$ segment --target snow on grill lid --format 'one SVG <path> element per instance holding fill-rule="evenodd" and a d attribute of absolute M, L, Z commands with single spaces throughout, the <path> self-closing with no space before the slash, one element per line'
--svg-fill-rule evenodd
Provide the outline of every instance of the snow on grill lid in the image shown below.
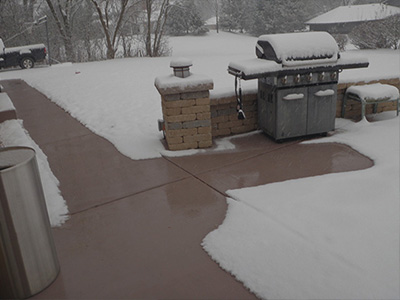
<path fill-rule="evenodd" d="M 334 38 L 328 32 L 303 32 L 299 33 L 291 33 L 279 34 L 263 35 L 259 37 L 256 48 L 257 57 L 272 60 L 287 66 L 332 62 L 333 63 L 337 61 L 339 51 L 338 46 Z"/>

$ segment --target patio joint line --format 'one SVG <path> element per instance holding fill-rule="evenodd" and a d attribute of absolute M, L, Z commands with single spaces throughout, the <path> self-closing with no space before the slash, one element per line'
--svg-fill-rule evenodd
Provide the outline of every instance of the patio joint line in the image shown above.
<path fill-rule="evenodd" d="M 185 172 L 191 175 L 191 176 L 199 181 L 213 190 L 226 198 L 231 198 L 235 201 L 239 201 L 238 200 L 231 197 L 225 192 L 223 192 L 214 187 L 196 175 L 189 171 L 184 168 L 177 163 L 176 163 L 166 156 L 162 156 L 164 159 L 171 163 Z M 269 153 L 297 144 L 303 141 L 303 140 L 300 141 L 292 143 L 288 143 L 287 145 L 283 145 L 280 147 L 278 147 L 269 151 L 263 152 L 250 157 L 244 158 L 240 160 L 230 163 L 227 164 L 223 166 L 224 167 L 236 164 L 236 163 L 240 163 L 260 156 Z M 220 168 L 222 167 L 212 169 L 202 172 L 201 171 L 198 175 L 204 174 L 215 170 Z"/>
<path fill-rule="evenodd" d="M 77 138 L 79 138 L 92 135 L 96 133 L 91 132 L 83 134 L 74 136 L 75 137 L 60 139 L 61 140 L 56 140 L 41 144 L 41 148 L 43 146 L 53 145 L 59 143 L 60 143 Z M 30 135 L 33 140 L 34 140 L 32 136 Z M 28 133 L 30 132 L 27 129 Z"/>
<path fill-rule="evenodd" d="M 288 147 L 299 143 L 303 141 L 299 141 L 299 142 L 292 143 L 285 145 L 280 146 L 282 147 L 278 147 L 268 151 L 256 154 L 252 155 L 254 156 L 249 156 L 238 160 L 233 162 L 229 163 L 226 164 L 221 167 L 217 167 L 207 170 L 206 170 L 199 173 L 197 174 L 200 175 L 213 171 L 214 171 L 223 167 L 231 166 L 238 163 L 244 162 L 244 161 L 259 157 L 260 156 L 271 153 L 275 151 Z"/>
<path fill-rule="evenodd" d="M 207 186 L 221 195 L 225 197 L 230 197 L 224 192 L 222 192 L 200 178 L 196 175 L 187 170 L 178 164 L 172 161 L 167 157 L 162 156 L 164 157 L 163 158 L 177 167 L 185 172 L 189 174 L 195 179 L 196 179 Z"/>
<path fill-rule="evenodd" d="M 129 194 L 110 200 L 106 202 L 102 203 L 71 213 L 67 214 L 69 216 L 73 216 L 84 212 L 111 204 L 129 197 L 136 196 L 141 194 L 167 185 L 170 184 L 182 181 L 190 177 L 185 177 L 183 178 L 182 178 L 165 183 L 142 190 L 141 191 Z"/>

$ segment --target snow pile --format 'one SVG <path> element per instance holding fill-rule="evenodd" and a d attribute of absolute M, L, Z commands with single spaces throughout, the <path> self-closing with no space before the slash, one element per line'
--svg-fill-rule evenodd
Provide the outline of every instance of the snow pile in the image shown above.
<path fill-rule="evenodd" d="M 261 46 L 265 43 L 268 43 L 272 48 L 275 53 L 277 59 L 287 66 L 303 64 L 310 64 L 310 60 L 326 63 L 330 62 L 332 63 L 337 61 L 337 55 L 339 51 L 338 46 L 334 38 L 328 32 L 302 32 L 298 33 L 289 33 L 264 35 L 260 36 L 258 41 L 262 43 L 261 45 L 258 42 L 257 47 L 259 50 L 263 50 Z M 303 61 L 298 59 L 308 59 L 308 61 Z"/>
<path fill-rule="evenodd" d="M 9 54 L 15 52 L 19 52 L 20 54 L 24 54 L 31 53 L 31 50 L 40 49 L 46 48 L 44 44 L 35 44 L 33 45 L 29 45 L 18 47 L 5 48 L 5 54 Z"/>
<path fill-rule="evenodd" d="M 228 191 L 228 195 L 234 199 L 228 199 L 229 207 L 225 221 L 218 229 L 210 233 L 203 241 L 203 247 L 221 267 L 230 272 L 259 297 L 269 299 L 399 299 L 399 293 L 399 159 L 399 117 L 393 119 L 371 123 L 364 121 L 355 124 L 346 120 L 338 119 L 340 129 L 334 136 L 318 141 L 346 143 L 374 160 L 375 165 L 367 170 L 325 175 L 270 184 L 253 188 Z"/>
<path fill-rule="evenodd" d="M 173 75 L 161 76 L 156 78 L 154 83 L 156 87 L 160 90 L 167 90 L 172 88 L 176 93 L 184 91 L 190 90 L 199 86 L 207 86 L 212 87 L 213 83 L 212 79 L 207 76 L 203 75 L 195 74 L 191 74 L 189 77 L 183 78 L 177 77 Z"/>
<path fill-rule="evenodd" d="M 189 67 L 193 65 L 193 64 L 192 60 L 182 57 L 178 57 L 180 58 L 175 58 L 171 60 L 170 65 L 170 67 L 174 68 L 175 67 Z"/>
<path fill-rule="evenodd" d="M 15 108 L 12 102 L 7 94 L 8 93 L 0 93 L 0 112 L 9 111 L 15 111 Z"/>
<path fill-rule="evenodd" d="M 360 98 L 366 101 L 373 100 L 394 100 L 399 99 L 399 90 L 394 86 L 377 83 L 377 84 L 354 86 L 349 87 L 346 91 L 347 93 L 351 93 L 356 95 Z"/>
<path fill-rule="evenodd" d="M 64 200 L 58 188 L 59 182 L 52 172 L 47 161 L 47 157 L 46 156 L 35 142 L 31 139 L 29 135 L 23 128 L 22 121 L 20 120 L 11 120 L 0 123 L 0 140 L 4 147 L 19 146 L 26 146 L 34 149 L 36 153 L 36 158 L 38 163 L 40 175 L 45 196 L 47 208 L 52 228 L 53 227 L 62 225 L 68 218 L 68 209 Z"/>
<path fill-rule="evenodd" d="M 357 56 L 367 58 L 369 62 L 368 68 L 358 69 L 352 69 L 344 70 L 339 76 L 339 83 L 347 83 L 364 81 L 366 82 L 382 79 L 400 78 L 400 50 L 378 49 L 380 50 L 352 50 L 341 53 L 341 58 L 339 59 L 348 61 L 356 59 Z"/>
<path fill-rule="evenodd" d="M 369 58 L 358 51 L 349 51 L 340 53 L 341 57 L 333 62 L 329 59 L 326 60 L 322 59 L 318 59 L 310 61 L 292 62 L 286 65 L 276 63 L 275 61 L 256 58 L 235 61 L 229 62 L 229 67 L 239 71 L 240 71 L 247 76 L 257 77 L 255 76 L 266 73 L 272 73 L 273 77 L 275 72 L 293 70 L 309 69 L 311 64 L 313 68 L 320 67 L 329 67 L 344 66 L 354 64 L 364 64 L 369 62 Z M 370 76 L 372 80 L 376 80 L 376 78 L 381 78 L 382 75 L 373 74 L 369 72 L 365 72 Z M 398 71 L 391 77 L 386 78 L 391 78 L 398 77 L 400 71 Z M 353 70 L 353 74 L 358 74 L 360 69 L 357 68 Z M 359 81 L 354 79 L 357 77 L 348 77 L 353 81 Z M 398 61 L 398 58 L 395 58 L 394 62 Z M 345 75 L 348 70 L 344 70 Z"/>

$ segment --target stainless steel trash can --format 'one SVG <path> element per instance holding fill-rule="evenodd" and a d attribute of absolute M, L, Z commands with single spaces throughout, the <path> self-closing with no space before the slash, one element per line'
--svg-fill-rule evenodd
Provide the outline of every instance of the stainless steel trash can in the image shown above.
<path fill-rule="evenodd" d="M 59 272 L 59 265 L 53 240 L 43 191 L 34 149 L 26 147 L 10 147 L 0 149 L 0 298 L 27 298 L 43 290 L 54 281 Z"/>

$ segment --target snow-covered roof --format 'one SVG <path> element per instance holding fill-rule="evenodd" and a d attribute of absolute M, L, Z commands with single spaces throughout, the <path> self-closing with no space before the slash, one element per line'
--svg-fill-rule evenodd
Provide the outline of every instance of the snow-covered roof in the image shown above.
<path fill-rule="evenodd" d="M 345 23 L 367 21 L 380 20 L 400 13 L 400 8 L 383 4 L 367 4 L 363 5 L 341 6 L 336 8 L 310 20 L 305 23 L 308 24 L 320 24 L 341 23 Z"/>

